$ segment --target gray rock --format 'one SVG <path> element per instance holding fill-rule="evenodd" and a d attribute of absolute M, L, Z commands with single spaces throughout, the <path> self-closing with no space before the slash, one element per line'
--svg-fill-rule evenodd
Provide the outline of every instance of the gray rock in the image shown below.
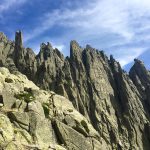
<path fill-rule="evenodd" d="M 29 131 L 29 117 L 27 113 L 25 112 L 10 112 L 9 111 L 8 116 L 11 122 L 15 122 L 14 121 L 18 123 L 20 127 L 28 131 Z"/>
<path fill-rule="evenodd" d="M 56 120 L 54 124 L 56 129 L 57 135 L 58 133 L 58 137 L 61 143 L 65 144 L 66 147 L 67 145 L 68 150 L 73 150 L 71 149 L 80 150 L 93 150 L 93 148 L 90 142 L 81 134 L 71 128 L 60 122 Z"/>
<path fill-rule="evenodd" d="M 149 110 L 150 102 L 149 96 L 150 90 L 149 86 L 150 84 L 150 72 L 145 67 L 143 63 L 139 60 L 135 59 L 135 63 L 128 74 L 123 70 L 118 62 L 111 55 L 110 59 L 105 55 L 103 51 L 99 51 L 88 45 L 84 48 L 80 47 L 76 41 L 72 41 L 70 44 L 70 57 L 65 58 L 58 49 L 54 49 L 50 43 L 42 44 L 39 54 L 35 55 L 33 51 L 29 48 L 24 48 L 22 38 L 21 32 L 17 32 L 15 43 L 8 40 L 4 34 L 0 33 L 0 43 L 1 47 L 0 54 L 0 64 L 10 69 L 13 74 L 17 70 L 24 74 L 38 86 L 43 89 L 53 91 L 57 94 L 64 96 L 65 98 L 63 98 L 57 95 L 40 94 L 37 89 L 38 96 L 35 95 L 36 102 L 29 103 L 26 111 L 29 111 L 32 127 L 32 131 L 38 135 L 35 130 L 39 131 L 41 135 L 42 130 L 36 127 L 36 122 L 40 120 L 39 124 L 42 125 L 41 121 L 48 119 L 52 121 L 58 119 L 60 123 L 56 123 L 57 132 L 64 136 L 61 140 L 62 144 L 73 147 L 73 145 L 66 142 L 67 136 L 59 130 L 62 128 L 66 128 L 63 131 L 69 132 L 70 142 L 74 141 L 80 145 L 71 133 L 73 133 L 83 140 L 89 138 L 93 138 L 89 143 L 95 143 L 92 149 L 96 149 L 96 145 L 101 145 L 101 149 L 147 149 L 150 145 L 149 135 L 150 109 Z M 25 84 L 26 80 L 22 78 L 19 82 L 13 79 L 13 82 L 4 82 L 5 86 L 3 91 L 3 84 L 0 85 L 0 91 L 3 98 L 2 103 L 9 108 L 17 101 L 10 96 L 24 90 L 22 79 Z M 43 108 L 43 103 L 47 106 L 48 115 L 44 114 Z M 65 99 L 66 98 L 70 100 L 73 106 Z M 25 111 L 25 109 L 20 109 L 19 111 Z M 78 147 L 74 147 L 81 149 L 84 147 Z M 20 87 L 18 91 L 17 86 Z"/>

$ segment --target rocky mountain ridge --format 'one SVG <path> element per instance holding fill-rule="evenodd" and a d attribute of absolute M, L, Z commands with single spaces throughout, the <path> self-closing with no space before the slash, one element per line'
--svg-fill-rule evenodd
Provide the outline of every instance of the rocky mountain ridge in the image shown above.
<path fill-rule="evenodd" d="M 150 87 L 150 74 L 143 64 L 140 60 L 135 59 L 135 63 L 128 74 L 123 70 L 118 62 L 111 56 L 109 60 L 103 51 L 99 51 L 88 45 L 84 48 L 80 47 L 76 41 L 71 41 L 70 46 L 70 57 L 65 58 L 58 49 L 53 49 L 50 43 L 45 44 L 41 44 L 41 48 L 39 54 L 35 55 L 32 49 L 23 47 L 22 35 L 21 32 L 16 32 L 15 42 L 9 41 L 3 33 L 0 33 L 0 66 L 8 68 L 12 73 L 19 71 L 24 74 L 38 86 L 43 89 L 53 91 L 65 97 L 71 101 L 73 105 L 88 121 L 94 128 L 98 134 L 100 138 L 98 139 L 99 143 L 96 149 L 126 149 L 124 150 L 133 149 L 141 150 L 144 149 L 148 150 L 150 146 L 150 107 L 149 109 L 150 101 L 149 95 Z M 77 149 L 84 149 L 79 146 Z M 63 144 L 67 145 L 64 140 Z M 88 146 L 87 149 L 91 149 Z"/>

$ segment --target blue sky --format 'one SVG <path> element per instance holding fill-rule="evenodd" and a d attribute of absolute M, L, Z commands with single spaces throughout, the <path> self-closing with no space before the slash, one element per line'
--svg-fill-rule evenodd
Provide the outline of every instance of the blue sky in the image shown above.
<path fill-rule="evenodd" d="M 127 71 L 133 62 L 133 58 L 139 58 L 143 60 L 148 68 L 150 69 L 150 0 L 81 0 L 21 0 L 0 0 L 0 30 L 6 34 L 10 39 L 14 39 L 14 33 L 19 29 L 23 31 L 24 37 L 24 44 L 25 46 L 33 48 L 36 53 L 39 51 L 40 43 L 45 42 L 51 42 L 53 46 L 61 50 L 64 55 L 69 55 L 69 46 L 70 40 L 77 40 L 81 46 L 85 47 L 86 44 L 90 44 L 91 46 L 100 50 L 104 50 L 106 54 L 113 54 L 114 56 Z"/>

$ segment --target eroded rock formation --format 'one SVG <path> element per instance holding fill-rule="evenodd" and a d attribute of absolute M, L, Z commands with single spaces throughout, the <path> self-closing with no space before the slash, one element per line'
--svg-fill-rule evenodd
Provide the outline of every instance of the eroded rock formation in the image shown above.
<path fill-rule="evenodd" d="M 99 51 L 88 45 L 84 48 L 80 47 L 76 41 L 71 41 L 70 46 L 70 57 L 65 58 L 58 49 L 54 49 L 50 43 L 45 44 L 41 44 L 41 48 L 39 54 L 35 55 L 32 49 L 23 47 L 22 37 L 21 32 L 17 32 L 16 35 L 15 42 L 9 41 L 3 33 L 0 33 L 0 65 L 8 68 L 13 73 L 19 71 L 24 74 L 38 86 L 44 90 L 53 91 L 58 94 L 65 97 L 60 100 L 57 104 L 65 107 L 65 105 L 72 108 L 70 111 L 77 112 L 76 116 L 81 116 L 86 118 L 86 122 L 81 120 L 76 121 L 74 116 L 69 115 L 64 117 L 64 111 L 62 115 L 64 119 L 60 119 L 57 115 L 48 120 L 51 122 L 55 117 L 54 122 L 55 126 L 51 126 L 59 140 L 58 144 L 63 144 L 68 149 L 93 149 L 97 150 L 114 149 L 121 149 L 126 150 L 133 149 L 148 150 L 150 146 L 150 75 L 149 71 L 145 68 L 143 63 L 139 60 L 135 59 L 135 63 L 128 74 L 123 70 L 118 62 L 111 56 L 110 59 L 105 55 L 103 51 Z M 41 99 L 45 98 L 37 96 L 37 101 L 41 103 Z M 34 119 L 35 115 L 31 114 L 28 116 Z M 53 107 L 46 106 L 49 110 L 53 110 Z M 70 100 L 65 104 L 65 98 Z M 92 130 L 92 134 L 90 134 L 89 127 L 90 125 L 90 130 Z M 82 127 L 78 127 L 78 122 Z M 61 109 L 59 106 L 58 113 Z M 15 99 L 11 101 L 14 103 Z M 33 124 L 33 131 L 35 128 Z M 8 97 L 6 91 L 6 97 Z M 56 120 L 57 116 L 59 119 Z"/>
<path fill-rule="evenodd" d="M 28 80 L 25 76 L 18 72 L 12 74 L 5 68 L 0 68 L 0 108 L 0 149 L 11 150 L 17 150 L 21 149 L 25 150 L 30 149 L 42 149 L 49 150 L 56 149 L 60 150 L 69 149 L 87 149 L 92 150 L 100 147 L 100 143 L 99 141 L 100 137 L 98 133 L 83 115 L 82 115 L 75 109 L 70 101 L 64 97 L 58 95 L 53 92 L 41 90 L 32 82 Z"/>

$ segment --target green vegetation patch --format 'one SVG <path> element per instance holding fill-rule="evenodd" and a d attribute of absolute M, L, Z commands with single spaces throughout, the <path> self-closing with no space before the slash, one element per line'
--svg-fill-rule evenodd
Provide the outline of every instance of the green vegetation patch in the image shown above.
<path fill-rule="evenodd" d="M 29 103 L 35 100 L 35 98 L 32 93 L 24 92 L 22 92 L 18 94 L 13 95 L 16 96 L 14 97 L 20 100 L 23 100 L 27 103 Z"/>

